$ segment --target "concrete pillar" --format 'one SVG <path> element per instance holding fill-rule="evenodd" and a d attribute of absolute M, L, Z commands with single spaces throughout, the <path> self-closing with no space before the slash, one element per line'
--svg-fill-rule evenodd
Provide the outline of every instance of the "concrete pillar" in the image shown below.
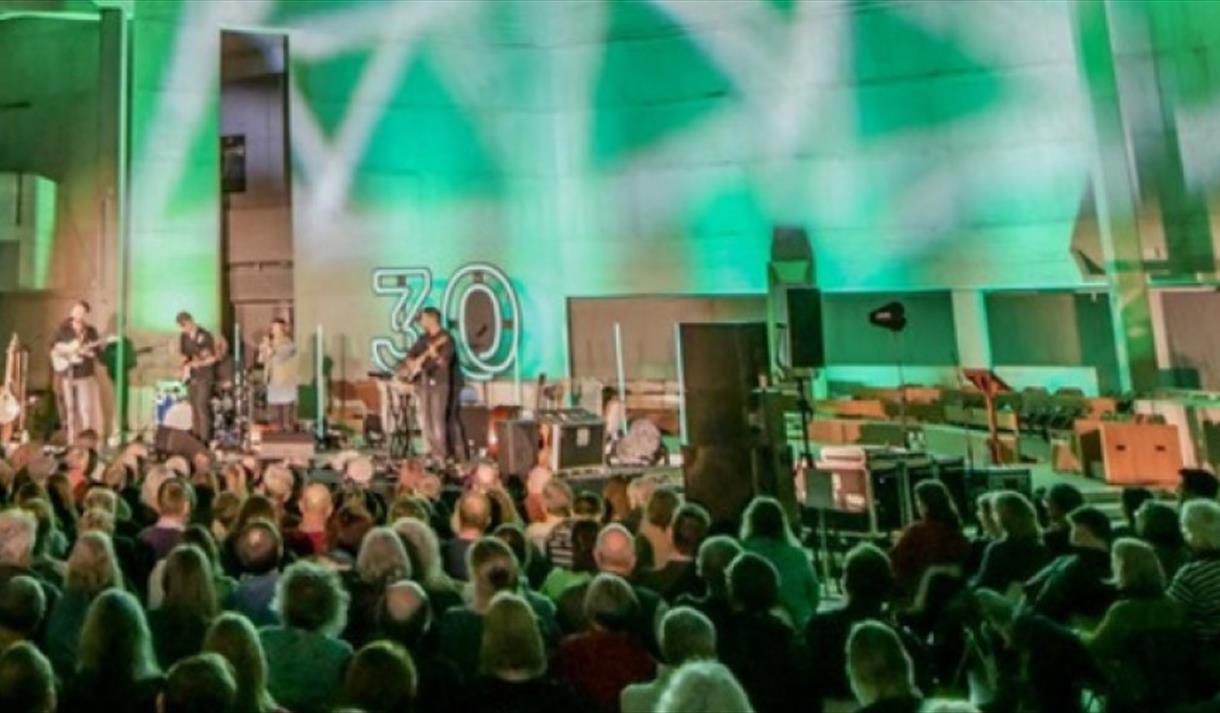
<path fill-rule="evenodd" d="M 979 290 L 954 290 L 951 295 L 954 324 L 959 365 L 964 368 L 991 368 L 992 362 L 985 294 Z"/>

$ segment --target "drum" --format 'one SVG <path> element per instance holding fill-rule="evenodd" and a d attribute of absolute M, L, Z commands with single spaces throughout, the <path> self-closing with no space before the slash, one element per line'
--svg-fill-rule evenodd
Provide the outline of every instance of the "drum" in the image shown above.
<path fill-rule="evenodd" d="M 153 408 L 154 412 L 154 423 L 159 426 L 164 425 L 167 416 L 174 405 L 184 400 L 184 387 L 182 382 L 170 380 L 168 381 L 160 381 L 156 385 Z"/>

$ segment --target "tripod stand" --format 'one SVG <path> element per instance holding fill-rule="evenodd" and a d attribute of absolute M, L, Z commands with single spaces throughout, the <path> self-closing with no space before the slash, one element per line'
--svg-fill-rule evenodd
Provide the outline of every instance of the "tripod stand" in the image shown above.
<path fill-rule="evenodd" d="M 810 487 L 810 476 L 814 468 L 814 464 L 809 435 L 809 427 L 814 414 L 813 407 L 807 396 L 808 391 L 805 377 L 794 376 L 797 388 L 797 398 L 796 405 L 800 416 L 801 430 L 801 451 L 798 462 L 798 468 L 805 474 L 805 488 L 807 493 Z M 830 550 L 828 542 L 828 530 L 825 503 L 818 503 L 818 506 L 813 508 L 817 517 L 817 527 L 819 544 L 817 552 L 823 583 L 830 583 Z"/>

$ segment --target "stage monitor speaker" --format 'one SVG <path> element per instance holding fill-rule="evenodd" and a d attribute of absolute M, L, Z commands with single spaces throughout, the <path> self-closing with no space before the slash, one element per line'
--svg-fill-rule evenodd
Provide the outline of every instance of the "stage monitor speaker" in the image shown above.
<path fill-rule="evenodd" d="M 684 495 L 687 500 L 698 503 L 707 509 L 714 523 L 721 526 L 735 525 L 744 509 L 756 493 L 753 475 L 753 449 L 743 445 L 718 446 L 714 445 L 693 445 L 683 447 L 683 463 Z"/>
<path fill-rule="evenodd" d="M 190 432 L 171 428 L 164 426 L 158 426 L 154 436 L 154 449 L 159 452 L 168 456 L 175 455 L 180 455 L 192 460 L 196 454 L 208 452 L 207 446 Z"/>
<path fill-rule="evenodd" d="M 823 325 L 822 295 L 820 290 L 814 287 L 787 287 L 786 293 L 788 328 L 788 366 L 795 369 L 821 369 L 826 365 Z"/>
<path fill-rule="evenodd" d="M 598 417 L 582 409 L 572 409 L 539 416 L 540 426 L 550 447 L 550 469 L 555 472 L 598 467 L 604 463 L 605 434 L 605 422 Z"/>
<path fill-rule="evenodd" d="M 476 453 L 488 447 L 488 441 L 490 418 L 490 408 L 480 405 L 460 406 L 459 417 L 467 444 L 469 453 Z"/>
<path fill-rule="evenodd" d="M 532 420 L 502 420 L 495 423 L 497 446 L 497 461 L 501 474 L 505 477 L 514 476 L 523 477 L 538 464 L 539 444 L 539 424 Z"/>
<path fill-rule="evenodd" d="M 308 432 L 264 432 L 256 453 L 260 460 L 292 460 L 309 461 L 315 454 L 315 438 L 313 434 Z"/>

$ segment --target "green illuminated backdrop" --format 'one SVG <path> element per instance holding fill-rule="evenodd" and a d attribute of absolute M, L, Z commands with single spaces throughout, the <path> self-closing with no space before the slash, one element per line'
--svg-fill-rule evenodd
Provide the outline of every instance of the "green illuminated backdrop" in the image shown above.
<path fill-rule="evenodd" d="M 1099 134 L 1099 92 L 1072 4 L 1061 2 L 875 2 L 772 0 L 397 1 L 143 0 L 134 4 L 132 323 L 138 329 L 165 329 L 184 306 L 213 323 L 219 306 L 218 103 L 219 32 L 222 28 L 286 32 L 290 47 L 296 303 L 299 327 L 322 324 L 338 348 L 361 360 L 371 337 L 386 333 L 391 302 L 371 292 L 371 272 L 380 267 L 428 267 L 439 282 L 468 261 L 492 262 L 512 277 L 524 307 L 524 373 L 565 369 L 565 297 L 642 293 L 755 293 L 763 291 L 770 230 L 775 223 L 806 225 L 815 244 L 820 285 L 830 290 L 1073 288 L 1089 283 L 1068 251 L 1102 176 L 1117 169 L 1098 157 L 1114 150 Z M 1118 77 L 1138 195 L 1142 268 L 1163 276 L 1216 272 L 1209 207 L 1220 181 L 1220 144 L 1210 138 L 1220 118 L 1216 76 L 1220 2 L 1107 3 L 1110 38 L 1093 33 Z M 1102 200 L 1101 233 L 1113 220 Z"/>

